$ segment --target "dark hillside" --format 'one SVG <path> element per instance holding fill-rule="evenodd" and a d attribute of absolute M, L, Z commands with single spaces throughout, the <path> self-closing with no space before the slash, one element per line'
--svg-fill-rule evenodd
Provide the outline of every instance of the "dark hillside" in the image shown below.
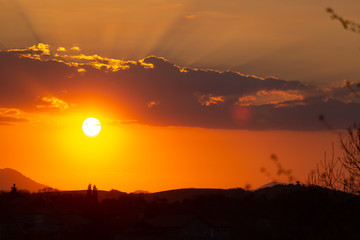
<path fill-rule="evenodd" d="M 223 190 L 185 189 L 162 192 L 162 197 L 171 196 L 169 201 L 158 196 L 149 201 L 150 194 L 129 194 L 118 192 L 104 192 L 99 194 L 113 196 L 102 200 L 96 199 L 97 193 L 86 194 L 87 191 L 34 193 L 4 193 L 0 195 L 0 222 L 2 239 L 360 239 L 360 200 L 358 196 L 330 190 L 318 187 L 308 187 L 292 185 L 278 185 L 273 187 L 261 189 L 253 192 L 237 189 Z M 181 196 L 182 200 L 174 200 L 173 195 Z"/>

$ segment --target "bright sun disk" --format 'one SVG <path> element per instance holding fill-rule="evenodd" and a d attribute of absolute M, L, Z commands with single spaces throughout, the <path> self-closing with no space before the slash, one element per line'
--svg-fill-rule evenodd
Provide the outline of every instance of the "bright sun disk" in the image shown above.
<path fill-rule="evenodd" d="M 83 131 L 86 135 L 90 137 L 94 137 L 98 135 L 101 129 L 101 124 L 99 120 L 95 118 L 87 118 L 83 123 L 82 127 Z"/>

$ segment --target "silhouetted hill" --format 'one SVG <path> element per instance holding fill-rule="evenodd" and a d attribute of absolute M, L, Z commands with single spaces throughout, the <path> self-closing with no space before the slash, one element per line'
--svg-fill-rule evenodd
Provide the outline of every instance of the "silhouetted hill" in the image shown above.
<path fill-rule="evenodd" d="M 127 195 L 125 192 L 123 192 L 116 190 L 106 191 L 102 190 L 98 190 L 97 192 L 98 196 L 98 201 L 100 202 L 104 200 L 105 199 L 117 199 L 120 197 Z M 70 191 L 63 191 L 55 192 L 55 194 L 59 194 L 59 193 L 73 196 L 80 195 L 84 195 L 84 197 L 87 193 L 87 190 L 74 190 Z"/>
<path fill-rule="evenodd" d="M 128 196 L 132 196 L 143 199 L 147 201 L 152 201 L 156 200 L 165 199 L 169 203 L 177 202 L 181 202 L 186 199 L 193 199 L 197 198 L 201 196 L 216 196 L 233 197 L 237 198 L 242 197 L 246 194 L 246 191 L 240 188 L 236 189 L 203 189 L 192 188 L 188 189 L 177 189 L 171 190 L 152 193 L 145 191 L 137 191 L 130 193 L 123 192 L 116 190 L 106 191 L 102 190 L 98 190 L 98 201 L 101 202 L 105 199 L 117 199 L 121 197 Z M 58 194 L 64 194 L 73 196 L 80 195 L 86 196 L 88 190 L 72 190 L 70 191 L 57 191 L 53 193 Z"/>
<path fill-rule="evenodd" d="M 192 188 L 187 189 L 176 189 L 158 192 L 152 193 L 145 191 L 136 191 L 132 193 L 127 193 L 116 190 L 106 191 L 98 190 L 98 197 L 99 203 L 105 199 L 117 199 L 124 196 L 129 195 L 133 195 L 144 199 L 145 200 L 150 201 L 162 199 L 166 199 L 168 203 L 181 202 L 186 199 L 193 199 L 197 198 L 201 196 L 218 196 L 233 197 L 237 198 L 242 197 L 248 192 L 240 188 L 232 189 L 218 189 Z M 74 190 L 72 191 L 60 191 L 64 194 L 75 195 L 86 195 L 87 190 Z"/>
<path fill-rule="evenodd" d="M 246 191 L 240 188 L 230 189 L 220 189 L 194 188 L 190 188 L 188 189 L 178 189 L 159 192 L 147 194 L 144 195 L 146 200 L 164 199 L 168 199 L 166 200 L 170 203 L 178 201 L 179 202 L 183 201 L 185 199 L 193 199 L 198 197 L 201 196 L 220 195 L 228 197 L 238 197 L 243 196 L 246 192 Z"/>
<path fill-rule="evenodd" d="M 0 193 L 0 219 L 1 239 L 94 239 L 112 240 L 117 239 L 140 240 L 147 239 L 152 240 L 159 239 L 168 240 L 221 239 L 225 240 L 240 239 L 360 239 L 360 200 L 359 196 L 331 190 L 315 186 L 289 185 L 277 185 L 253 191 L 246 191 L 242 189 L 180 189 L 148 194 L 124 193 L 116 190 L 108 191 L 87 192 L 87 190 L 75 191 L 60 191 L 36 193 L 31 194 L 26 192 L 10 193 Z M 93 196 L 98 196 L 98 200 Z"/>
<path fill-rule="evenodd" d="M 0 191 L 10 191 L 13 184 L 16 184 L 17 189 L 20 190 L 27 190 L 33 192 L 37 191 L 46 187 L 48 186 L 36 182 L 17 171 L 13 169 L 7 168 L 3 169 L 0 169 Z"/>
<path fill-rule="evenodd" d="M 176 202 L 180 202 L 186 199 L 193 199 L 202 196 L 221 195 L 225 197 L 230 197 L 241 198 L 248 192 L 241 188 L 223 189 L 201 188 L 185 188 L 183 189 L 176 189 L 158 192 L 152 193 L 143 192 L 139 192 L 145 194 L 145 199 L 149 200 L 162 199 L 167 199 L 168 203 Z M 253 191 L 262 194 L 268 191 L 271 196 L 275 192 L 277 192 L 276 186 L 283 186 L 285 189 L 288 185 L 283 183 L 277 182 L 270 182 L 258 188 Z M 259 191 L 263 189 L 264 191 Z M 269 189 L 265 190 L 264 189 Z"/>

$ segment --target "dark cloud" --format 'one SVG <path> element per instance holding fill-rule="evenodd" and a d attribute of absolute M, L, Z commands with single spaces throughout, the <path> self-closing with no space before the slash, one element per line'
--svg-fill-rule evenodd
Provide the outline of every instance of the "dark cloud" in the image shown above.
<path fill-rule="evenodd" d="M 305 130 L 320 130 L 325 127 L 317 119 L 321 113 L 337 128 L 347 127 L 360 117 L 359 106 L 355 99 L 341 98 L 348 93 L 345 86 L 320 90 L 298 81 L 287 81 L 273 77 L 265 79 L 229 71 L 223 72 L 212 70 L 181 68 L 160 57 L 151 56 L 137 62 L 104 58 L 97 55 L 69 55 L 65 52 L 61 56 L 49 53 L 47 44 L 40 47 L 34 47 L 24 50 L 13 50 L 6 52 L 0 52 L 0 85 L 0 108 L 18 108 L 28 112 L 41 111 L 55 111 L 64 112 L 79 108 L 89 108 L 93 104 L 110 109 L 118 116 L 117 124 L 122 122 L 166 126 L 186 126 L 231 129 L 282 129 Z"/>

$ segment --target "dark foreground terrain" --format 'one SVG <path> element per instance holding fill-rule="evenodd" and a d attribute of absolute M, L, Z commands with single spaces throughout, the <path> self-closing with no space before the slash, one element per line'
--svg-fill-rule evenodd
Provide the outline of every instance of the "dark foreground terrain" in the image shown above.
<path fill-rule="evenodd" d="M 0 194 L 0 239 L 135 239 L 360 239 L 360 197 L 317 187 L 306 187 L 298 185 L 279 185 L 253 192 L 240 189 L 219 190 L 213 189 L 187 189 L 175 190 L 154 194 L 127 194 L 116 191 L 104 192 L 89 191 L 69 192 L 47 192 L 30 194 L 22 192 L 4 193 Z"/>

